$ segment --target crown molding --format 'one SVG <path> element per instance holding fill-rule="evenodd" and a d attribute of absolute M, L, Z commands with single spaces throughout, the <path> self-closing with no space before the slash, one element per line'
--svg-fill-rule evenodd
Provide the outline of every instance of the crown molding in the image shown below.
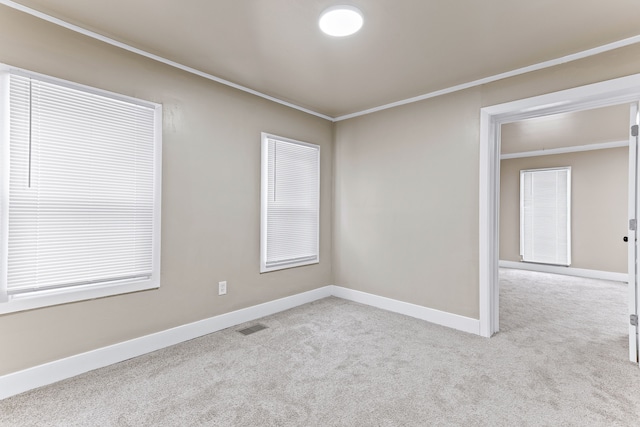
<path fill-rule="evenodd" d="M 550 155 L 563 154 L 588 151 L 606 149 L 625 147 L 628 147 L 630 141 L 626 140 L 621 141 L 617 141 L 601 143 L 597 143 L 584 145 L 563 147 L 530 151 L 506 154 L 502 154 L 499 159 L 503 160 Z"/>

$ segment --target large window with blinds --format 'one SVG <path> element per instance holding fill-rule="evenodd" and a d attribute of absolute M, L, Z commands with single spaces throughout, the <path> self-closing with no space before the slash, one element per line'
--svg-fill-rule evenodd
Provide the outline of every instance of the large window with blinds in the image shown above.
<path fill-rule="evenodd" d="M 265 272 L 311 264 L 319 262 L 319 211 L 320 169 L 320 146 L 263 133 L 262 137 L 261 242 L 260 271 Z"/>
<path fill-rule="evenodd" d="M 520 252 L 522 261 L 537 263 L 567 266 L 571 265 L 571 167 L 566 167 L 530 170 L 521 170 L 520 175 Z"/>
<path fill-rule="evenodd" d="M 161 105 L 127 97 L 4 66 L 0 71 L 0 130 L 1 168 L 0 183 L 0 313 L 159 287 L 161 124 Z"/>

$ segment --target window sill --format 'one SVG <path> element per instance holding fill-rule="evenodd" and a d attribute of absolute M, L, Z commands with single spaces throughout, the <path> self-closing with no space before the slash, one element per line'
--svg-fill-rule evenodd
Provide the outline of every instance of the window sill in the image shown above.
<path fill-rule="evenodd" d="M 69 303 L 118 295 L 146 290 L 158 289 L 160 285 L 158 279 L 148 280 L 130 283 L 113 284 L 82 289 L 52 290 L 20 295 L 10 296 L 8 302 L 0 302 L 0 315 Z"/>
<path fill-rule="evenodd" d="M 319 264 L 319 259 L 317 258 L 312 260 L 295 263 L 283 264 L 278 265 L 268 266 L 261 264 L 260 273 L 264 273 L 281 270 L 304 266 L 308 265 Z"/>

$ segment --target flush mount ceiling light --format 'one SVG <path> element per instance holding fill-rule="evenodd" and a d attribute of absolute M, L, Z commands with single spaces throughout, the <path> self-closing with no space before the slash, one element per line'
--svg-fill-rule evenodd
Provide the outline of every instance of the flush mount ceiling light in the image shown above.
<path fill-rule="evenodd" d="M 340 5 L 327 8 L 321 15 L 319 21 L 319 27 L 326 34 L 337 37 L 344 37 L 356 33 L 363 26 L 363 17 L 361 11 L 355 7 L 347 5 Z"/>

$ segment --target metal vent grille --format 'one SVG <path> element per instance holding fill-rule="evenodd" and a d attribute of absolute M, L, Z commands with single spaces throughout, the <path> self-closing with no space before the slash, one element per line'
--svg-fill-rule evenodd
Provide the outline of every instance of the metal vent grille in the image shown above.
<path fill-rule="evenodd" d="M 244 335 L 249 335 L 267 328 L 268 327 L 262 324 L 256 324 L 256 325 L 242 329 L 237 332 L 239 332 Z"/>

